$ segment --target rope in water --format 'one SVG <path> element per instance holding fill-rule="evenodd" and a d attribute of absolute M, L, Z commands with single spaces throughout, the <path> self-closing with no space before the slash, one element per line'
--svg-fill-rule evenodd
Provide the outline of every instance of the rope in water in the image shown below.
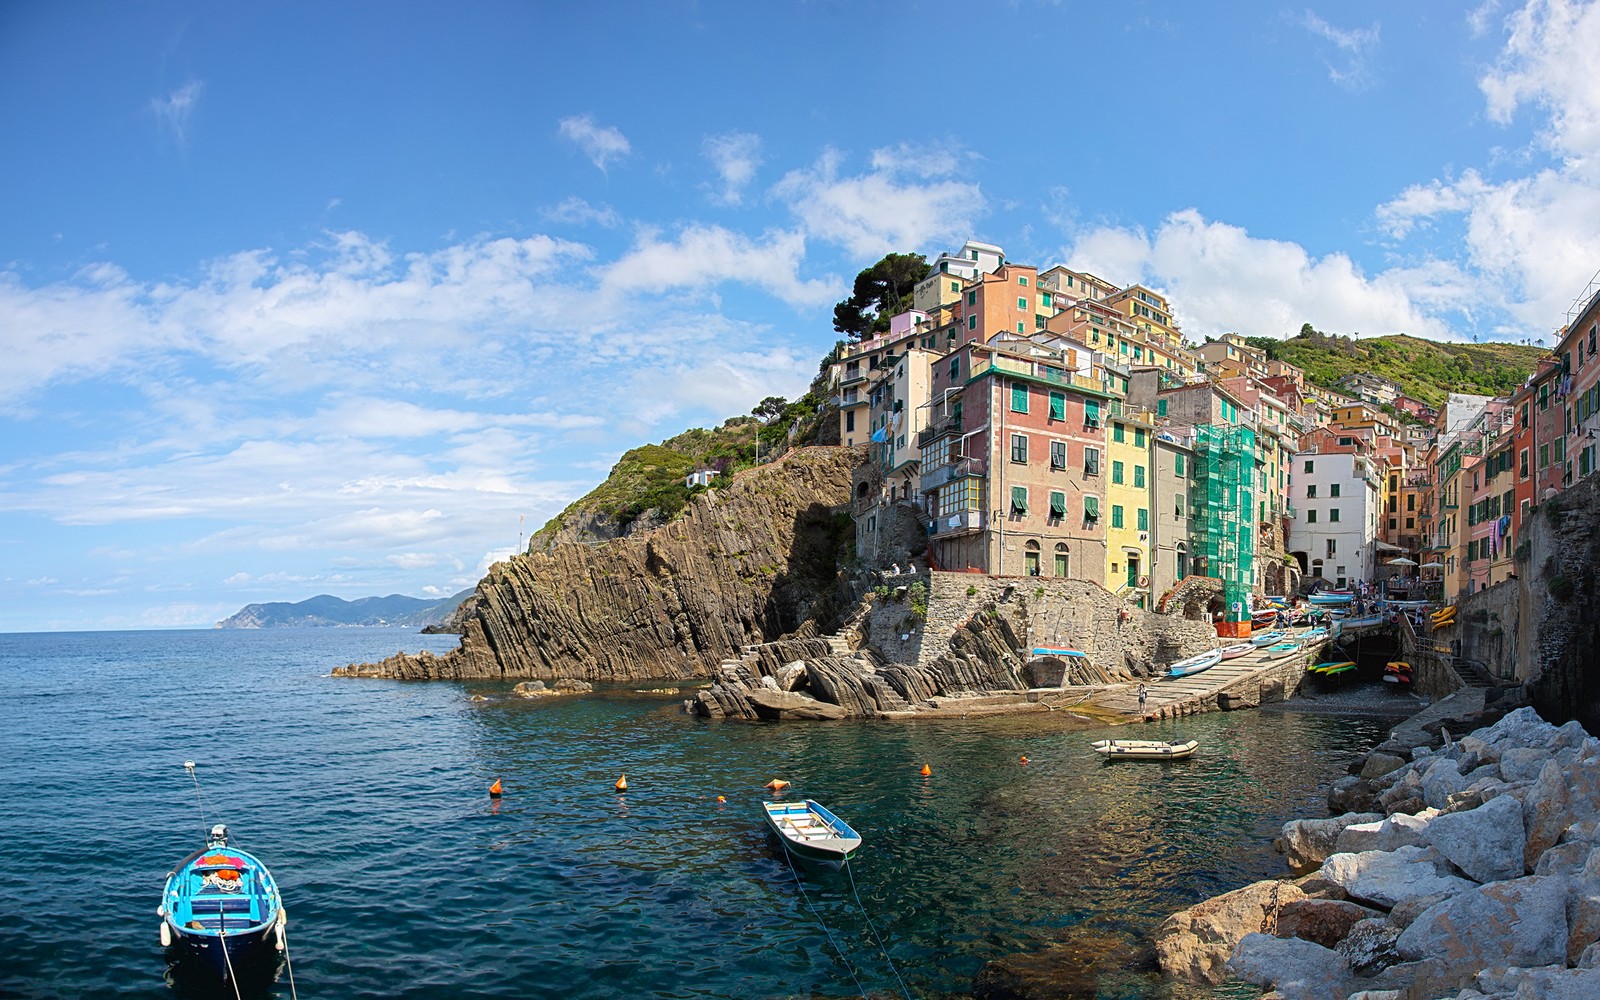
<path fill-rule="evenodd" d="M 854 879 L 848 857 L 844 861 L 843 866 L 848 876 L 855 902 L 875 940 L 885 961 L 899 984 L 903 994 L 908 1000 L 912 1000 L 912 996 L 876 929 L 862 901 Z"/>
<path fill-rule="evenodd" d="M 289 953 L 287 938 L 286 926 L 280 928 L 283 934 L 284 953 L 291 991 L 291 996 L 292 1000 L 297 1000 L 297 995 L 292 966 L 292 960 Z"/>
<path fill-rule="evenodd" d="M 803 898 L 841 960 L 863 1000 L 867 1000 L 867 995 L 848 957 L 831 932 L 821 914 L 811 902 L 788 849 L 784 847 L 783 854 Z"/>

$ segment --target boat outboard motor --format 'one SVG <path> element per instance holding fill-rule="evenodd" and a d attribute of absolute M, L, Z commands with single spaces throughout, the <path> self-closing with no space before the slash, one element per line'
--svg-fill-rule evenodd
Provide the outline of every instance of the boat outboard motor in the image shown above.
<path fill-rule="evenodd" d="M 213 826 L 210 832 L 208 840 L 208 847 L 226 847 L 228 839 L 228 830 L 225 824 L 218 824 Z"/>

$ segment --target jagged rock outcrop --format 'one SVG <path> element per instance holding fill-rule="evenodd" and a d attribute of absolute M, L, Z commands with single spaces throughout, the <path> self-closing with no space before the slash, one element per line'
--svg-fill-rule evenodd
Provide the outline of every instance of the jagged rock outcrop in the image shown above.
<path fill-rule="evenodd" d="M 849 519 L 838 511 L 847 501 L 852 468 L 863 456 L 856 448 L 806 448 L 792 451 L 776 462 L 741 472 L 729 487 L 696 496 L 680 517 L 665 526 L 599 545 L 559 545 L 550 552 L 521 555 L 493 566 L 457 619 L 462 633 L 461 647 L 443 655 L 403 654 L 375 663 L 335 669 L 337 675 L 431 678 L 579 679 L 597 681 L 705 677 L 744 646 L 792 633 L 811 621 L 832 626 L 847 598 L 838 579 L 838 559 L 852 535 Z"/>

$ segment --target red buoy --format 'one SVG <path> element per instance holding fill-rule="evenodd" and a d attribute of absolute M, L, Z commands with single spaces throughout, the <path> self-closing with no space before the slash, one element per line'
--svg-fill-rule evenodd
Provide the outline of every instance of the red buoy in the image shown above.
<path fill-rule="evenodd" d="M 501 798 L 503 791 L 501 781 L 497 778 L 491 785 L 489 789 L 489 794 L 491 798 Z"/>

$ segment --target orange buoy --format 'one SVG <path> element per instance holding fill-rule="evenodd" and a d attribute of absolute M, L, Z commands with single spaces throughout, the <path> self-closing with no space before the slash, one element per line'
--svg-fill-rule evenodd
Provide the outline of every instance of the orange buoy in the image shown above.
<path fill-rule="evenodd" d="M 1020 757 L 1020 764 L 1026 765 L 1029 759 L 1025 754 Z"/>
<path fill-rule="evenodd" d="M 489 788 L 489 794 L 491 798 L 498 798 L 502 796 L 503 792 L 501 781 L 497 778 Z"/>
<path fill-rule="evenodd" d="M 726 798 L 722 795 L 718 795 L 716 799 L 717 803 L 726 803 Z"/>
<path fill-rule="evenodd" d="M 790 786 L 790 781 L 775 778 L 768 782 L 765 787 L 773 791 L 780 791 Z"/>
<path fill-rule="evenodd" d="M 625 774 L 624 774 L 619 777 L 614 786 L 616 791 L 621 792 L 626 791 L 628 786 Z"/>
<path fill-rule="evenodd" d="M 926 777 L 931 775 L 931 768 L 928 764 L 924 764 L 920 772 L 922 776 Z"/>

